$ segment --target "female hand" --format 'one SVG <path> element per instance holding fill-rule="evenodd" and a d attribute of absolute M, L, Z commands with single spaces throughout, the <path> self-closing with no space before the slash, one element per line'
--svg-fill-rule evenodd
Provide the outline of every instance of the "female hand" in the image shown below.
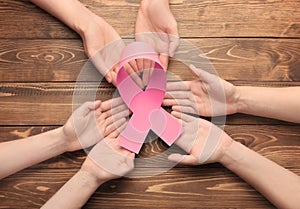
<path fill-rule="evenodd" d="M 95 144 L 122 126 L 126 122 L 126 118 L 130 113 L 127 107 L 123 102 L 122 98 L 115 98 L 101 103 L 101 101 L 91 102 L 87 102 L 74 111 L 74 112 L 63 127 L 63 134 L 66 141 L 67 147 L 67 151 L 72 151 L 77 150 L 88 147 Z"/>
<path fill-rule="evenodd" d="M 86 171 L 96 179 L 103 182 L 123 176 L 129 172 L 134 168 L 134 158 L 135 154 L 119 146 L 118 143 L 119 132 L 117 129 L 116 131 L 94 146 L 88 155 L 88 156 L 82 166 L 81 170 Z M 124 124 L 122 130 L 125 126 Z"/>
<path fill-rule="evenodd" d="M 177 26 L 177 23 L 169 7 L 169 0 L 142 0 L 140 6 L 137 17 L 135 29 L 135 40 L 145 42 L 149 44 L 159 53 L 159 57 L 161 62 L 165 69 L 167 69 L 169 56 L 173 57 L 176 49 L 179 44 L 179 38 Z M 145 59 L 141 59 L 137 61 L 138 69 L 142 70 L 146 70 L 143 75 L 143 80 L 144 84 L 148 83 L 151 72 L 149 69 L 153 68 L 153 62 Z"/>
<path fill-rule="evenodd" d="M 183 134 L 179 137 L 175 143 L 181 148 L 188 153 L 188 155 L 176 154 L 171 154 L 168 158 L 169 160 L 183 164 L 191 165 L 195 165 L 207 163 L 219 162 L 223 155 L 225 151 L 230 145 L 234 141 L 225 132 L 213 124 L 208 121 L 175 111 L 173 110 L 171 114 L 181 122 L 183 126 Z"/>
<path fill-rule="evenodd" d="M 208 117 L 213 116 L 217 116 L 237 113 L 238 109 L 238 105 L 239 97 L 235 86 L 228 82 L 218 77 L 203 70 L 195 68 L 192 64 L 190 67 L 190 69 L 193 74 L 199 78 L 198 80 L 179 82 L 171 82 L 167 84 L 167 93 L 163 103 L 163 105 L 168 106 L 172 106 L 172 110 L 176 111 L 195 114 Z"/>

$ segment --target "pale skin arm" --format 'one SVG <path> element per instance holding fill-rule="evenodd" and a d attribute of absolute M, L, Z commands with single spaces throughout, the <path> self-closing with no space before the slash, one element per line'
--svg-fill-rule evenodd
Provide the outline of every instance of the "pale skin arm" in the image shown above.
<path fill-rule="evenodd" d="M 299 199 L 300 195 L 300 177 L 294 173 L 288 170 L 237 142 L 216 126 L 206 120 L 198 119 L 188 115 L 173 111 L 172 115 L 181 120 L 184 128 L 184 132 L 180 138 L 176 141 L 177 145 L 189 153 L 188 155 L 172 154 L 169 156 L 169 160 L 188 165 L 197 165 L 207 163 L 219 162 L 242 178 L 251 185 L 277 207 L 280 208 L 300 208 L 300 203 Z M 210 150 L 203 150 L 204 145 L 209 141 L 215 143 Z M 209 159 L 205 157 L 206 161 L 201 161 L 203 153 L 210 153 Z M 219 137 L 219 141 L 215 139 Z"/>
<path fill-rule="evenodd" d="M 106 136 L 114 132 L 119 126 L 123 125 L 126 121 L 125 117 L 130 113 L 128 109 L 121 99 L 117 98 L 118 99 L 109 100 L 101 103 L 101 101 L 91 102 L 87 102 L 74 111 L 74 112 L 64 126 L 44 133 L 22 139 L 0 143 L 0 163 L 1 167 L 0 172 L 0 179 L 4 178 L 23 169 L 68 151 L 73 151 L 88 147 L 98 142 Z"/>
<path fill-rule="evenodd" d="M 300 177 L 294 173 L 284 168 L 272 161 L 251 150 L 243 145 L 237 142 L 233 142 L 226 150 L 223 155 L 219 162 L 246 181 L 264 196 L 278 208 L 292 209 L 296 208 L 300 208 L 300 203 L 299 199 L 300 195 Z"/>
<path fill-rule="evenodd" d="M 42 208 L 47 209 L 57 208 L 72 209 L 82 208 L 82 207 L 101 184 L 112 179 L 118 178 L 124 175 L 133 169 L 134 165 L 134 154 L 118 146 L 118 138 L 107 138 L 100 142 L 92 149 L 87 158 L 83 164 L 81 169 L 53 196 L 48 200 Z"/>
<path fill-rule="evenodd" d="M 41 0 L 29 0 L 32 2 L 60 20 L 75 31 L 80 34 L 83 34 L 85 30 L 88 26 L 89 25 L 85 24 L 89 22 L 89 18 L 93 18 L 93 13 L 90 11 L 83 5 L 77 0 L 63 0 L 65 1 L 57 0 L 47 0 L 49 1 Z"/>
<path fill-rule="evenodd" d="M 300 123 L 300 87 L 284 87 L 280 88 L 262 87 L 239 86 L 235 86 L 219 77 L 197 68 L 191 65 L 190 69 L 193 74 L 199 78 L 198 80 L 179 82 L 169 82 L 167 85 L 167 94 L 164 101 L 165 106 L 172 106 L 172 110 L 196 114 L 203 116 L 216 116 L 229 114 L 242 113 L 266 117 L 293 122 Z"/>
<path fill-rule="evenodd" d="M 0 144 L 0 163 L 1 167 L 0 172 L 0 179 L 1 179 L 14 173 L 25 168 L 63 153 L 66 151 L 67 147 L 66 141 L 62 132 L 62 127 L 54 130 L 24 139 L 6 142 Z"/>
<path fill-rule="evenodd" d="M 300 87 L 271 88 L 263 87 L 236 86 L 238 97 L 238 102 L 237 100 L 238 108 L 238 112 L 248 114 L 266 117 L 278 119 L 291 122 L 300 123 Z"/>
<path fill-rule="evenodd" d="M 124 43 L 119 35 L 110 24 L 109 24 L 103 19 L 88 9 L 81 3 L 77 0 L 30 0 L 35 4 L 51 14 L 60 20 L 80 35 L 83 41 L 86 54 L 91 60 L 97 69 L 107 80 L 107 81 L 116 85 L 116 75 L 118 68 L 116 66 L 119 60 L 120 54 L 124 46 Z M 136 67 L 136 63 L 132 61 L 131 65 L 125 66 L 129 73 L 133 73 Z M 142 81 L 140 81 L 135 75 L 135 79 L 140 86 Z M 113 54 L 109 53 L 111 50 L 115 50 Z"/>
<path fill-rule="evenodd" d="M 88 200 L 92 194 L 96 191 L 99 186 L 105 182 L 104 180 L 99 180 L 101 179 L 96 178 L 88 172 L 81 169 L 66 183 L 63 186 L 42 208 L 43 209 L 47 209 L 47 208 L 51 209 L 53 208 L 76 209 L 80 209 Z"/>

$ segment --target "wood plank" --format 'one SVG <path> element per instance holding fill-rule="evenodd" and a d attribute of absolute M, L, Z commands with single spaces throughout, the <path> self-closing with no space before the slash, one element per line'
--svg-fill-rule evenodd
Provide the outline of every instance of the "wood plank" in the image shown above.
<path fill-rule="evenodd" d="M 114 208 L 119 207 L 126 208 L 130 207 L 141 208 L 181 208 L 186 206 L 199 208 L 200 207 L 218 208 L 222 207 L 245 208 L 273 208 L 269 202 L 251 187 L 236 176 L 224 168 L 215 169 L 208 166 L 198 166 L 191 168 L 175 168 L 161 175 L 149 178 L 133 179 L 120 179 L 111 181 L 101 186 L 95 193 L 84 208 Z M 75 169 L 45 170 L 26 170 L 5 179 L 0 182 L 0 196 L 1 204 L 7 208 L 38 208 L 48 200 L 76 171 Z"/>
<path fill-rule="evenodd" d="M 188 72 L 188 68 L 184 63 L 188 65 L 192 63 L 207 70 L 212 71 L 211 63 L 219 75 L 226 80 L 237 81 L 245 80 L 250 81 L 300 81 L 300 63 L 299 59 L 300 55 L 300 39 L 246 39 L 236 38 L 214 39 L 184 39 L 175 56 L 178 59 L 173 59 L 170 64 L 169 70 L 172 74 L 168 80 L 174 80 L 176 75 L 183 80 L 190 80 L 195 78 Z M 87 61 L 82 44 L 80 40 L 30 40 L 22 39 L 16 40 L 8 39 L 0 40 L 0 81 L 12 82 L 63 81 L 76 81 L 79 74 L 86 70 L 85 76 L 80 80 L 97 81 L 100 79 L 96 74 L 97 71 Z M 202 51 L 202 55 L 205 55 L 209 60 L 203 60 L 195 49 Z M 190 48 L 188 44 L 196 46 L 194 50 Z"/>
<path fill-rule="evenodd" d="M 300 4 L 298 0 L 284 1 L 272 1 L 258 0 L 249 2 L 234 0 L 226 1 L 228 0 L 203 1 L 193 0 L 171 0 L 171 9 L 177 20 L 181 37 L 275 37 L 299 37 L 300 31 L 300 11 L 296 8 L 300 8 Z M 25 0 L 20 1 L 14 0 L 0 1 L 0 38 L 77 38 L 77 35 L 57 20 Z M 91 10 L 105 19 L 114 27 L 121 36 L 128 36 L 133 34 L 136 15 L 140 1 L 135 1 L 117 0 L 113 1 L 87 0 L 81 0 Z M 230 10 L 230 15 L 227 14 Z"/>
<path fill-rule="evenodd" d="M 300 169 L 300 130 L 299 126 L 279 125 L 225 125 L 225 130 L 234 140 L 238 141 L 253 150 L 283 166 L 290 169 L 296 168 Z M 85 151 L 77 151 L 70 153 L 65 153 L 61 155 L 34 166 L 30 169 L 75 169 L 79 169 L 86 156 Z M 15 140 L 33 135 L 50 130 L 57 127 L 51 126 L 28 126 L 24 127 L 0 127 L 0 142 Z M 137 157 L 142 158 L 150 158 L 156 156 L 170 148 L 160 140 L 156 140 L 145 144 L 142 150 Z M 136 168 L 157 168 L 166 167 L 161 162 L 167 160 L 163 157 L 151 161 L 147 161 L 147 164 L 142 164 L 137 161 Z M 212 167 L 220 168 L 220 166 L 214 163 Z M 156 136 L 151 138 L 156 139 Z"/>
<path fill-rule="evenodd" d="M 261 195 L 239 178 L 218 164 L 213 164 L 204 166 L 188 167 L 178 167 L 160 175 L 149 178 L 128 179 L 124 178 L 108 182 L 100 187 L 87 204 L 85 208 L 103 208 L 120 207 L 124 208 L 129 207 L 134 207 L 141 208 L 141 204 L 147 207 L 152 206 L 158 208 L 163 208 L 186 207 L 199 207 L 200 202 L 202 207 L 208 207 L 212 208 L 225 207 L 269 208 L 272 207 Z M 82 159 L 77 156 L 69 155 L 71 159 L 61 158 L 55 162 L 50 162 L 24 170 L 0 181 L 0 197 L 2 208 L 38 208 L 58 190 L 79 168 L 79 163 Z M 300 149 L 299 142 L 300 128 L 292 126 L 227 126 L 226 131 L 235 139 L 240 141 L 261 154 L 290 169 L 299 175 L 300 173 L 299 163 Z M 17 138 L 26 136 L 50 129 L 50 127 L 0 127 L 0 139 L 9 138 L 13 140 Z"/>
<path fill-rule="evenodd" d="M 75 83 L 0 83 L 0 125 L 63 125 L 71 114 L 73 108 L 75 108 L 86 101 L 92 101 L 95 99 L 99 99 L 103 101 L 113 97 L 115 90 L 113 86 L 104 82 L 99 84 L 95 82 L 91 82 L 87 83 L 83 82 L 76 83 L 76 90 L 74 90 Z M 235 115 L 227 116 L 227 124 L 288 124 L 285 122 L 252 116 L 239 114 Z M 299 83 L 280 83 L 275 82 L 270 84 L 270 86 L 283 85 L 299 85 Z M 222 124 L 222 117 L 217 117 L 214 121 L 218 124 Z M 72 97 L 74 93 L 76 96 Z"/>

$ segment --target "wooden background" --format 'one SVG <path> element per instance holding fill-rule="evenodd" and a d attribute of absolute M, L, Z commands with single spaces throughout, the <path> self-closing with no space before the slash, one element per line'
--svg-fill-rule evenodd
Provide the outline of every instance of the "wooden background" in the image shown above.
<path fill-rule="evenodd" d="M 81 40 L 76 34 L 60 22 L 32 4 L 24 0 L 0 0 L 0 141 L 15 140 L 62 126 L 72 111 L 72 97 L 75 81 L 82 67 L 87 60 Z M 201 48 L 211 60 L 220 76 L 237 85 L 270 86 L 295 86 L 300 84 L 300 0 L 255 0 L 251 1 L 233 0 L 171 0 L 171 9 L 177 19 L 181 38 L 190 41 Z M 130 207 L 143 208 L 225 208 L 274 208 L 271 204 L 250 186 L 234 174 L 218 164 L 192 167 L 178 166 L 167 172 L 150 178 L 132 179 L 123 178 L 111 181 L 101 186 L 88 202 L 84 208 L 125 208 Z M 85 157 L 84 151 L 64 154 L 24 170 L 0 181 L 0 208 L 38 208 L 48 200 L 79 168 Z M 259 153 L 300 175 L 300 125 L 269 119 L 238 114 L 228 117 L 225 129 L 231 136 Z M 123 38 L 133 34 L 136 14 L 139 6 L 139 0 L 81 0 L 87 7 L 107 20 Z M 113 87 L 104 82 L 98 88 L 97 97 L 101 99 L 108 99 L 114 91 Z M 185 67 L 172 62 L 170 70 L 185 80 L 192 78 Z M 156 141 L 143 149 L 142 155 L 146 156 L 158 152 L 163 145 Z M 97 82 L 92 80 L 85 84 L 90 88 L 97 88 Z"/>

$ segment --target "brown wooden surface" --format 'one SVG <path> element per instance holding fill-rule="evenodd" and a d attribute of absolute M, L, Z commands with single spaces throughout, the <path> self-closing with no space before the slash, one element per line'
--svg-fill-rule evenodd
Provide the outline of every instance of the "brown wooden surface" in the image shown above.
<path fill-rule="evenodd" d="M 47 131 L 62 125 L 72 112 L 72 99 L 76 80 L 87 60 L 79 36 L 57 20 L 26 0 L 0 0 L 0 142 L 14 140 Z M 278 87 L 287 86 L 300 86 L 300 6 L 299 0 L 287 1 L 258 0 L 249 2 L 238 0 L 221 0 L 209 1 L 187 0 L 171 0 L 171 8 L 177 20 L 181 37 L 199 47 L 210 60 L 221 77 L 237 85 L 268 86 Z M 192 167 L 178 166 L 160 175 L 149 178 L 131 179 L 123 178 L 109 182 L 101 186 L 87 203 L 85 208 L 225 208 L 274 208 L 269 202 L 245 182 L 219 164 Z M 0 181 L 0 208 L 38 208 L 58 190 L 79 168 L 86 156 L 84 150 L 71 153 L 66 153 L 15 174 Z M 252 116 L 238 114 L 227 117 L 225 131 L 238 141 L 299 175 L 300 171 L 300 125 Z M 139 5 L 139 1 L 111 0 L 81 0 L 86 6 L 106 19 L 123 37 L 132 38 L 136 13 Z M 104 81 L 99 85 L 99 74 L 94 76 L 84 76 L 84 82 L 78 87 L 84 98 L 90 95 L 103 100 L 110 98 L 115 89 Z M 175 60 L 170 63 L 170 71 L 184 80 L 193 79 L 186 66 Z M 168 147 L 158 140 L 144 146 L 139 157 L 151 156 Z M 169 76 L 170 82 L 177 79 L 173 76 Z M 137 165 L 139 169 L 144 165 Z M 148 169 L 161 169 L 156 167 Z"/>

